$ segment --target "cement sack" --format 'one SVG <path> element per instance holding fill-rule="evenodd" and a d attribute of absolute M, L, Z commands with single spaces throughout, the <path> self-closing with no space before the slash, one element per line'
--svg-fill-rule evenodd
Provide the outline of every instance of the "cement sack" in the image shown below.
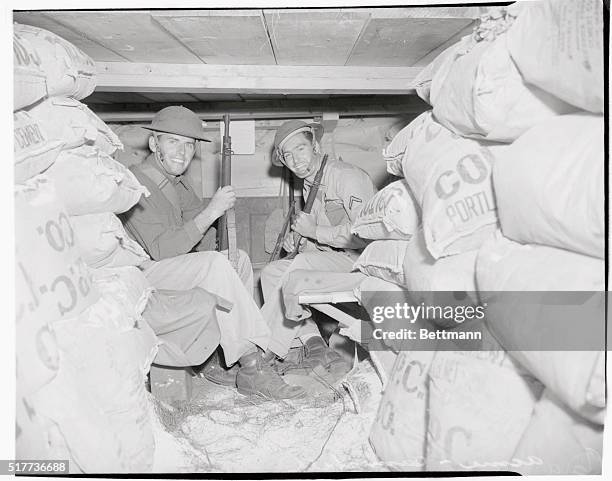
<path fill-rule="evenodd" d="M 141 246 L 129 237 L 119 219 L 111 213 L 102 213 L 70 217 L 78 244 L 82 247 L 82 255 L 87 265 L 93 268 L 109 267 L 137 266 L 150 259 Z"/>
<path fill-rule="evenodd" d="M 603 425 L 591 424 L 567 409 L 559 399 L 547 388 L 536 406 L 530 423 L 525 431 L 513 457 L 510 469 L 524 475 L 601 475 L 602 471 L 603 439 Z"/>
<path fill-rule="evenodd" d="M 125 324 L 130 328 L 139 326 L 143 321 L 142 315 L 145 308 L 154 289 L 146 278 L 143 272 L 135 266 L 126 266 L 125 267 L 93 269 L 92 273 L 94 285 L 104 298 L 112 300 L 113 303 L 118 306 L 128 322 Z"/>
<path fill-rule="evenodd" d="M 94 146 L 106 154 L 110 155 L 117 149 L 122 147 L 122 143 L 114 132 L 85 105 L 78 101 L 67 97 L 53 97 L 38 104 L 29 109 L 28 113 L 39 121 L 51 138 L 65 141 L 64 149 L 66 150 L 78 147 L 85 144 Z"/>
<path fill-rule="evenodd" d="M 137 165 L 143 162 L 150 153 L 148 142 L 152 132 L 138 125 L 127 124 L 125 125 L 116 125 L 112 126 L 113 130 L 117 135 L 123 144 L 123 150 L 119 149 L 114 153 L 113 158 L 128 168 L 133 165 Z"/>
<path fill-rule="evenodd" d="M 54 333 L 48 322 L 59 319 L 76 316 L 98 300 L 99 294 L 92 286 L 90 274 L 83 260 L 69 217 L 57 197 L 55 187 L 49 179 L 43 176 L 38 176 L 15 188 L 15 275 L 16 297 L 15 301 L 16 325 L 16 351 L 19 368 L 22 373 L 18 387 L 20 392 L 26 395 L 36 390 L 53 378 L 57 371 L 58 356 Z"/>
<path fill-rule="evenodd" d="M 600 258 L 604 258 L 604 232 L 605 228 L 603 179 L 604 175 L 604 118 L 584 113 L 557 117 L 528 131 L 499 156 L 493 170 L 493 179 L 502 231 L 506 237 L 524 243 L 534 243 L 557 247 Z"/>
<path fill-rule="evenodd" d="M 582 109 L 602 114 L 604 105 L 604 79 L 603 18 L 606 14 L 602 9 L 604 3 L 600 0 L 583 0 L 578 2 L 571 0 L 547 0 L 528 4 L 519 18 L 508 32 L 508 47 L 514 61 L 526 81 Z"/>
<path fill-rule="evenodd" d="M 15 412 L 15 459 L 24 460 L 55 460 L 56 464 L 60 460 L 71 460 L 68 448 L 57 425 L 52 421 L 40 415 L 29 396 L 24 396 L 17 391 L 16 395 Z M 21 373 L 17 369 L 17 387 L 20 383 Z M 72 469 L 72 473 L 79 471 Z"/>
<path fill-rule="evenodd" d="M 143 194 L 148 197 L 149 192 L 136 178 L 131 171 L 94 147 L 88 146 L 83 146 L 76 149 L 62 152 L 52 167 L 48 169 L 47 173 L 55 182 L 58 187 L 58 192 L 70 215 L 80 215 L 112 212 L 117 214 L 125 212 L 135 205 Z"/>
<path fill-rule="evenodd" d="M 390 184 L 378 192 L 369 201 L 365 203 L 352 226 L 351 233 L 366 239 L 383 239 L 410 240 L 418 228 L 420 221 L 420 213 L 410 190 L 404 180 L 400 180 Z"/>
<path fill-rule="evenodd" d="M 482 336 L 484 351 L 437 351 L 430 369 L 428 382 L 429 404 L 427 434 L 426 467 L 428 471 L 456 471 L 508 470 L 508 464 L 530 420 L 534 406 L 541 394 L 542 386 L 507 355 L 491 337 Z"/>
<path fill-rule="evenodd" d="M 379 240 L 371 243 L 366 247 L 353 266 L 353 270 L 358 270 L 364 274 L 376 277 L 401 286 L 405 285 L 403 266 L 407 246 L 408 242 L 399 240 Z"/>
<path fill-rule="evenodd" d="M 14 179 L 16 183 L 22 183 L 47 169 L 56 159 L 60 153 L 64 145 L 64 141 L 59 139 L 54 139 L 49 136 L 42 123 L 25 111 L 21 111 L 14 114 L 13 118 L 14 124 Z"/>
<path fill-rule="evenodd" d="M 402 268 L 404 272 L 403 276 L 405 281 L 404 287 L 410 291 L 422 292 L 437 291 L 462 291 L 474 293 L 476 289 L 476 257 L 478 251 L 474 250 L 451 256 L 444 257 L 437 260 L 433 258 L 427 249 L 423 232 L 421 229 L 407 245 Z"/>
<path fill-rule="evenodd" d="M 506 32 L 513 24 L 523 7 L 522 2 L 518 2 L 511 5 L 502 7 L 493 6 L 484 8 L 485 13 L 481 14 L 472 34 L 475 41 L 487 41 L 491 42 Z"/>
<path fill-rule="evenodd" d="M 148 156 L 151 152 L 147 149 L 147 150 L 136 149 L 128 146 L 124 146 L 123 150 L 119 149 L 114 152 L 113 157 L 116 161 L 128 168 L 132 167 L 132 166 L 141 164 Z"/>
<path fill-rule="evenodd" d="M 136 149 L 145 150 L 149 150 L 149 139 L 152 133 L 152 132 L 141 125 L 133 124 L 126 124 L 122 125 L 117 124 L 109 126 L 122 142 L 124 146 L 128 146 Z"/>
<path fill-rule="evenodd" d="M 434 114 L 440 123 L 459 135 L 492 141 L 506 142 L 510 143 L 531 127 L 555 116 L 575 111 L 576 108 L 537 87 L 526 84 L 510 56 L 507 45 L 507 34 L 503 34 L 492 42 L 480 42 L 465 55 L 457 57 L 452 65 L 436 99 L 432 101 L 434 108 Z"/>
<path fill-rule="evenodd" d="M 553 342 L 562 343 L 564 336 L 573 336 L 564 329 L 559 331 L 559 320 L 549 320 L 544 324 L 526 315 L 521 315 L 524 311 L 522 305 L 506 306 L 496 309 L 489 304 L 487 322 L 492 332 L 520 363 L 561 399 L 564 404 L 593 422 L 602 423 L 605 413 L 604 383 L 601 374 L 604 360 L 602 354 L 595 349 L 582 351 L 569 348 L 556 350 L 525 350 L 525 339 L 535 339 L 541 335 L 554 348 Z M 585 291 L 602 292 L 604 288 L 604 271 L 605 265 L 603 260 L 545 246 L 522 245 L 509 240 L 499 234 L 481 248 L 477 261 L 477 282 L 480 291 L 545 291 L 542 295 L 556 291 Z M 604 329 L 603 318 L 600 326 L 594 325 L 592 320 L 582 319 L 580 329 Z"/>
<path fill-rule="evenodd" d="M 146 373 L 155 354 L 157 341 L 151 330 L 132 329 L 119 333 L 113 326 L 123 324 L 120 319 L 110 319 L 105 306 L 98 303 L 74 319 L 57 322 L 54 326 L 62 356 L 58 376 L 37 394 L 36 405 L 41 414 L 57 423 L 79 468 L 86 472 L 146 472 L 150 470 L 153 462 L 154 443 L 151 424 L 149 417 L 145 385 Z"/>
<path fill-rule="evenodd" d="M 41 66 L 41 60 L 37 52 L 27 39 L 24 38 L 16 32 L 13 32 L 13 111 L 19 110 L 32 104 L 47 96 L 46 76 L 44 71 Z"/>
<path fill-rule="evenodd" d="M 428 103 L 433 106 L 438 99 L 439 93 L 453 64 L 456 59 L 465 55 L 479 42 L 485 41 L 491 42 L 507 31 L 514 21 L 520 9 L 519 5 L 513 4 L 512 6 L 499 8 L 489 7 L 486 13 L 481 15 L 472 33 L 463 37 L 459 41 L 442 52 L 420 72 L 415 81 L 417 94 Z"/>
<path fill-rule="evenodd" d="M 437 99 L 441 87 L 453 63 L 454 59 L 468 53 L 476 44 L 472 34 L 463 37 L 460 41 L 444 50 L 430 63 L 419 73 L 415 80 L 415 86 L 417 94 L 428 104 L 433 105 L 433 99 Z"/>
<path fill-rule="evenodd" d="M 77 99 L 82 99 L 90 95 L 94 90 L 96 83 L 96 70 L 94 61 L 74 45 L 51 32 L 36 27 L 14 23 L 14 32 L 20 37 L 28 42 L 32 49 L 32 55 L 39 60 L 39 67 L 44 72 L 46 79 L 46 92 L 49 97 L 60 96 L 65 96 Z"/>
<path fill-rule="evenodd" d="M 448 132 L 440 124 L 435 121 L 431 110 L 422 113 L 397 133 L 389 144 L 383 151 L 383 157 L 386 163 L 387 172 L 398 177 L 405 177 L 403 163 L 405 158 L 409 163 L 414 159 L 418 158 L 419 152 L 433 137 L 438 135 L 442 131 Z M 447 140 L 459 137 L 449 131 L 446 136 Z"/>
<path fill-rule="evenodd" d="M 422 114 L 407 127 L 407 144 L 401 164 L 401 171 L 422 211 L 422 221 L 428 250 L 435 259 L 476 249 L 496 229 L 497 217 L 495 201 L 492 190 L 491 173 L 495 155 L 507 147 L 461 138 L 438 123 L 429 111 Z"/>
<path fill-rule="evenodd" d="M 378 458 L 384 463 L 385 467 L 398 471 L 423 471 L 425 467 L 425 455 L 427 427 L 427 376 L 435 353 L 431 351 L 401 351 L 397 357 L 387 385 L 380 403 L 376 417 L 369 436 L 370 442 Z"/>

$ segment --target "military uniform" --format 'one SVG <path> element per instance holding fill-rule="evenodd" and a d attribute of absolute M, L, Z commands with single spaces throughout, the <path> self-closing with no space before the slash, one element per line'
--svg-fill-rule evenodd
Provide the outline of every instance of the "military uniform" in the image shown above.
<path fill-rule="evenodd" d="M 252 297 L 253 278 L 252 266 L 246 253 L 240 252 L 238 275 L 231 266 L 226 255 L 215 251 L 188 252 L 202 247 L 202 235 L 192 219 L 206 206 L 183 176 L 170 176 L 158 164 L 152 153 L 144 163 L 130 168 L 137 178 L 151 192 L 149 197 L 142 197 L 132 209 L 121 216 L 126 230 L 154 259 L 140 266 L 153 287 L 159 289 L 181 291 L 198 287 L 227 301 L 232 307 L 231 311 L 220 309 L 216 311 L 217 324 L 205 318 L 207 325 L 201 326 L 200 339 L 219 339 L 228 365 L 234 362 L 255 344 L 265 350 L 268 344 L 270 331 Z M 154 328 L 160 337 L 171 337 L 173 342 L 181 346 L 193 343 L 193 325 L 188 330 L 177 325 L 177 329 L 169 333 Z"/>
<path fill-rule="evenodd" d="M 319 334 L 317 326 L 311 319 L 298 323 L 285 319 L 281 288 L 287 277 L 288 273 L 298 269 L 319 270 L 334 272 L 350 272 L 354 262 L 367 242 L 350 233 L 351 225 L 356 218 L 362 206 L 375 194 L 376 190 L 368 174 L 360 168 L 340 160 L 330 160 L 325 166 L 320 186 L 311 211 L 317 223 L 316 240 L 308 240 L 305 249 L 292 260 L 278 260 L 267 265 L 262 271 L 261 281 L 264 298 L 262 313 L 272 332 L 269 349 L 280 357 L 285 357 L 290 347 L 301 345 L 300 340 L 294 338 L 311 334 Z M 304 181 L 303 195 L 306 199 L 313 185 L 308 181 Z"/>
<path fill-rule="evenodd" d="M 141 198 L 138 204 L 120 217 L 128 234 L 142 246 L 152 258 L 157 261 L 174 257 L 194 251 L 213 251 L 216 230 L 212 225 L 204 235 L 198 230 L 193 219 L 207 206 L 208 202 L 201 199 L 184 176 L 173 176 L 166 173 L 159 165 L 152 153 L 142 164 L 130 168 L 136 177 L 150 192 L 150 196 Z M 250 259 L 244 251 L 239 250 L 238 274 L 251 296 L 253 291 L 253 273 Z"/>

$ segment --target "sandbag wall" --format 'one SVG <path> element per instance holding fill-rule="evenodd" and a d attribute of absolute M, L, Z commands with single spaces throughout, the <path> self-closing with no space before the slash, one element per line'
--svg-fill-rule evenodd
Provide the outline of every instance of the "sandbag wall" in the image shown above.
<path fill-rule="evenodd" d="M 146 375 L 157 350 L 157 338 L 141 317 L 152 289 L 137 266 L 149 258 L 139 246 L 128 238 L 116 215 L 131 208 L 146 191 L 127 169 L 110 157 L 122 145 L 116 135 L 79 100 L 90 94 L 95 86 L 95 67 L 93 61 L 79 49 L 54 34 L 38 28 L 14 24 L 15 86 L 14 110 L 15 168 L 17 389 L 16 459 L 68 459 L 71 473 L 122 472 L 149 472 L 153 463 L 154 441 L 145 388 Z"/>
<path fill-rule="evenodd" d="M 355 264 L 355 268 L 413 291 L 467 291 L 482 299 L 490 291 L 604 291 L 604 209 L 603 34 L 602 3 L 596 0 L 570 1 L 545 0 L 496 10 L 484 15 L 473 33 L 440 54 L 417 78 L 419 95 L 433 106 L 396 135 L 383 154 L 389 172 L 402 178 L 379 192 L 363 209 L 352 232 L 372 241 Z M 554 329 L 545 318 L 519 318 L 520 309 L 488 310 L 483 351 L 399 351 L 369 439 L 381 461 L 397 470 L 508 470 L 528 474 L 600 474 L 605 406 L 604 357 L 600 350 L 527 350 L 524 343 L 531 333 Z"/>

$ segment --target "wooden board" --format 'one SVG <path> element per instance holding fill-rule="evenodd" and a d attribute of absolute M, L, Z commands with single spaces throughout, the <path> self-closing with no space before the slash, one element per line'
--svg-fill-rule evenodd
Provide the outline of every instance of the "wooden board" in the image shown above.
<path fill-rule="evenodd" d="M 178 63 L 201 63 L 200 59 L 153 20 L 148 11 L 65 11 L 61 12 L 49 12 L 48 16 L 59 21 L 66 26 L 78 32 L 84 32 L 87 37 L 133 62 L 166 62 L 170 61 Z"/>
<path fill-rule="evenodd" d="M 354 49 L 346 65 L 355 66 L 411 66 L 426 55 L 434 48 L 445 42 L 450 37 L 471 23 L 470 19 L 389 18 L 372 18 Z"/>
<path fill-rule="evenodd" d="M 227 101 L 239 101 L 243 100 L 241 96 L 237 94 L 217 93 L 191 93 L 191 95 L 200 101 L 208 102 Z"/>
<path fill-rule="evenodd" d="M 365 23 L 370 15 L 367 10 L 349 10 L 335 9 L 313 10 L 289 10 L 265 10 L 264 14 L 269 35 L 272 42 L 278 65 L 344 65 Z"/>
<path fill-rule="evenodd" d="M 251 65 L 268 64 L 274 64 L 275 60 L 262 17 L 260 10 L 235 10 L 226 11 L 151 12 L 152 17 L 169 32 L 179 40 L 186 45 L 206 63 L 215 64 L 247 64 Z"/>
<path fill-rule="evenodd" d="M 197 98 L 187 93 L 175 92 L 177 93 L 151 93 L 141 94 L 142 97 L 148 99 L 152 102 L 159 103 L 175 103 L 180 104 L 196 102 L 199 100 Z"/>
<path fill-rule="evenodd" d="M 314 116 L 329 112 L 339 113 L 341 117 L 351 116 L 364 117 L 379 116 L 383 114 L 392 115 L 418 114 L 430 108 L 422 99 L 415 95 L 388 95 L 383 97 L 361 96 L 352 96 L 337 98 L 299 99 L 289 98 L 280 100 L 262 101 L 202 101 L 185 104 L 203 119 L 209 121 L 219 121 L 225 113 L 230 112 L 234 120 L 255 118 L 261 121 L 274 122 L 280 118 L 312 119 Z M 109 99 L 113 103 L 112 93 L 104 93 L 103 102 L 87 102 L 97 115 L 105 121 L 124 121 L 149 122 L 156 111 L 171 104 L 120 103 L 121 105 L 109 105 Z"/>
<path fill-rule="evenodd" d="M 174 92 L 205 93 L 270 94 L 408 94 L 413 92 L 413 82 L 421 69 L 406 67 L 380 67 L 308 66 L 271 66 L 184 64 L 109 62 L 98 62 L 98 72 L 97 91 L 138 92 Z"/>
<path fill-rule="evenodd" d="M 96 91 L 81 101 L 86 104 L 95 103 L 127 104 L 148 104 L 152 103 L 151 100 L 135 92 L 100 92 Z"/>
<path fill-rule="evenodd" d="M 127 59 L 121 55 L 103 46 L 98 43 L 50 18 L 41 12 L 13 12 L 13 18 L 16 22 L 41 28 L 56 34 L 73 44 L 96 61 L 123 61 Z"/>
<path fill-rule="evenodd" d="M 473 19 L 477 18 L 485 11 L 486 7 L 466 7 L 462 6 L 452 7 L 438 6 L 440 7 L 400 7 L 402 8 L 391 7 L 371 9 L 371 14 L 372 18 L 419 18 L 442 19 Z"/>

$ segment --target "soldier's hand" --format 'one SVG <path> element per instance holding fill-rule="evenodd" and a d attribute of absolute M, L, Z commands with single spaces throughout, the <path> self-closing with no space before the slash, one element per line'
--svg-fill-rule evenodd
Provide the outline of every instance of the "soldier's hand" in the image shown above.
<path fill-rule="evenodd" d="M 283 249 L 288 253 L 294 252 L 293 251 L 295 246 L 294 235 L 291 231 L 285 237 L 283 244 Z"/>
<path fill-rule="evenodd" d="M 295 246 L 295 238 L 297 234 L 291 232 L 286 235 L 283 245 L 283 249 L 288 253 L 294 252 Z M 301 237 L 300 239 L 298 252 L 300 252 L 305 248 L 307 241 L 306 237 Z"/>
<path fill-rule="evenodd" d="M 211 211 L 217 218 L 221 216 L 228 210 L 234 207 L 236 200 L 236 195 L 232 186 L 226 186 L 218 189 L 211 200 L 208 207 Z"/>
<path fill-rule="evenodd" d="M 313 215 L 300 212 L 296 217 L 292 225 L 292 230 L 300 234 L 305 237 L 312 238 L 312 239 L 316 238 L 316 228 L 317 226 L 315 218 Z"/>

